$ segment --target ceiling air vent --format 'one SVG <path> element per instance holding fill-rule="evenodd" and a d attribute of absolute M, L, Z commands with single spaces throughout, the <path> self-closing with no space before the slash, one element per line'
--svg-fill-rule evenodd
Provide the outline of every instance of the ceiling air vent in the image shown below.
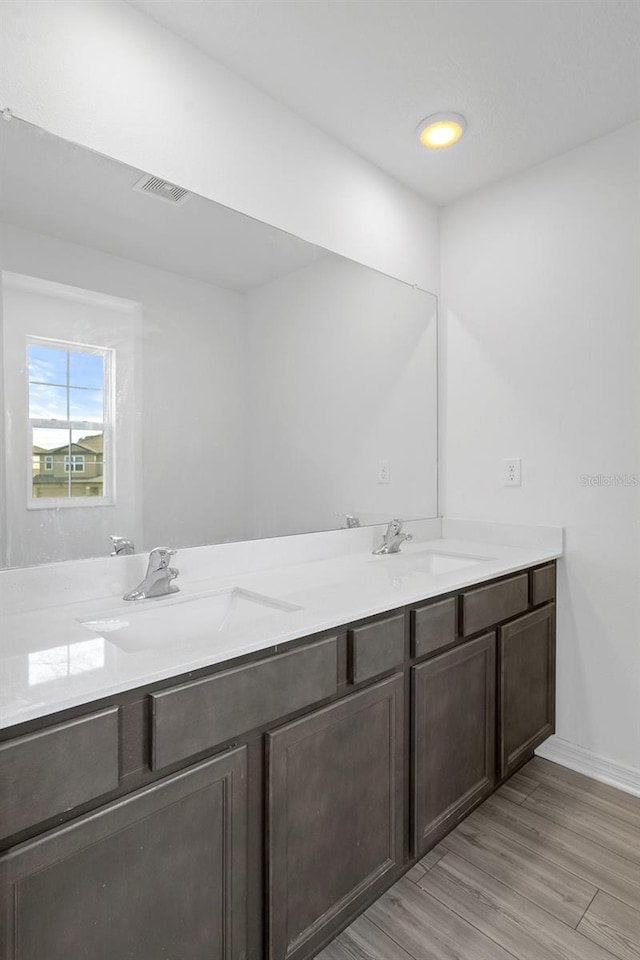
<path fill-rule="evenodd" d="M 190 198 L 191 194 L 186 189 L 170 183 L 158 177 L 151 175 L 145 175 L 132 187 L 136 191 L 150 195 L 174 205 L 182 205 Z"/>

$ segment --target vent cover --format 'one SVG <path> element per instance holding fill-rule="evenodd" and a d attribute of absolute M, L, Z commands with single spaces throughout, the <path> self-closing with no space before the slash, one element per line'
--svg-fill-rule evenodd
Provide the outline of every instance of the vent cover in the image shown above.
<path fill-rule="evenodd" d="M 170 183 L 158 177 L 151 175 L 145 175 L 132 187 L 136 191 L 150 195 L 174 205 L 182 205 L 190 198 L 191 194 L 186 189 Z"/>

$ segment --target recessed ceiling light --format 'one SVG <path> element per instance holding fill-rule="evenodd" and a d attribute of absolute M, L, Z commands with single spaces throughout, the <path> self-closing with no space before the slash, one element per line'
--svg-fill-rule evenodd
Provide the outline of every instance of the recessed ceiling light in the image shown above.
<path fill-rule="evenodd" d="M 449 147 L 456 143 L 462 136 L 466 127 L 466 121 L 462 115 L 454 113 L 442 113 L 432 115 L 424 119 L 418 126 L 416 131 L 421 144 L 427 148 L 436 150 Z"/>

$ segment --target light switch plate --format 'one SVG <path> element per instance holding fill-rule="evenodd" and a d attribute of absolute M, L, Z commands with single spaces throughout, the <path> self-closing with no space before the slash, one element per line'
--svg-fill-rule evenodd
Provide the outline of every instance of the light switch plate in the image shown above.
<path fill-rule="evenodd" d="M 386 484 L 390 483 L 390 460 L 380 460 L 378 466 L 378 483 Z"/>

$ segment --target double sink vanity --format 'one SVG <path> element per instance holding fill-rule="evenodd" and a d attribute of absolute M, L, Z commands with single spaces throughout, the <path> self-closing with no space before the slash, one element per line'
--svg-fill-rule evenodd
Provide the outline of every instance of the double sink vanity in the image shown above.
<path fill-rule="evenodd" d="M 556 559 L 562 554 L 561 535 L 501 538 L 487 526 L 444 521 L 440 536 L 404 544 L 400 553 L 378 556 L 360 546 L 376 534 L 355 530 L 355 553 L 344 547 L 353 531 L 333 534 L 340 550 L 283 563 L 284 555 L 221 577 L 179 575 L 180 593 L 128 603 L 107 595 L 14 612 L 4 618 L 2 741 L 0 745 L 1 960 L 113 960 L 130 956 L 140 960 L 305 960 L 312 957 L 525 761 L 554 730 Z"/>
<path fill-rule="evenodd" d="M 11 113 L 2 120 L 3 247 L 0 280 L 3 354 L 0 420 L 6 425 L 0 527 L 0 960 L 309 960 L 533 753 L 554 728 L 555 561 L 562 553 L 562 531 L 441 519 L 438 502 L 438 298 L 418 283 L 380 272 L 137 169 L 36 128 Z M 169 545 L 135 555 L 133 543 Z M 180 204 L 166 202 L 177 188 Z"/>

